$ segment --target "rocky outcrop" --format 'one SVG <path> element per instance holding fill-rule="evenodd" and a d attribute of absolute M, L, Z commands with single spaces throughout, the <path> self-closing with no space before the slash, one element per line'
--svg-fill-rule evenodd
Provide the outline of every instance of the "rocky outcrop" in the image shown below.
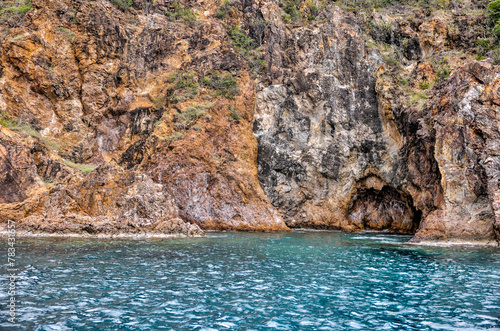
<path fill-rule="evenodd" d="M 276 26 L 268 42 L 270 72 L 257 93 L 254 132 L 259 142 L 259 180 L 271 202 L 281 211 L 290 227 L 337 229 L 350 231 L 375 230 L 417 234 L 413 241 L 453 239 L 476 241 L 491 241 L 498 237 L 497 221 L 494 215 L 498 185 L 492 180 L 495 166 L 498 106 L 492 101 L 496 98 L 498 68 L 486 62 L 454 62 L 456 73 L 430 90 L 410 97 L 410 93 L 427 88 L 438 80 L 436 65 L 418 60 L 437 50 L 442 51 L 459 40 L 467 45 L 466 38 L 450 34 L 444 17 L 420 19 L 416 31 L 400 21 L 372 27 L 367 31 L 375 38 L 395 47 L 405 58 L 406 68 L 389 66 L 378 49 L 368 47 L 354 15 L 341 14 L 331 8 L 324 13 L 321 24 L 291 29 L 283 26 Z M 401 86 L 407 84 L 404 74 L 413 78 L 408 87 Z"/>
<path fill-rule="evenodd" d="M 437 95 L 426 104 L 426 120 L 420 122 L 418 135 L 432 135 L 435 142 L 434 155 L 439 167 L 443 192 L 443 202 L 441 207 L 425 218 L 413 241 L 429 239 L 461 239 L 492 240 L 498 237 L 500 229 L 498 206 L 500 191 L 498 172 L 500 163 L 499 155 L 500 137 L 498 116 L 500 109 L 500 72 L 489 61 L 470 63 L 458 69 L 447 82 L 436 87 Z"/>
<path fill-rule="evenodd" d="M 1 126 L 0 127 L 0 166 L 2 170 L 0 182 L 0 203 L 5 204 L 19 202 L 25 200 L 27 197 L 36 195 L 40 189 L 44 187 L 43 183 L 38 175 L 34 159 L 31 154 L 27 145 L 23 143 L 21 137 L 16 137 L 15 133 Z"/>
<path fill-rule="evenodd" d="M 196 234 L 202 229 L 281 230 L 288 229 L 261 189 L 257 177 L 257 143 L 252 133 L 254 86 L 246 61 L 231 47 L 227 33 L 220 21 L 212 16 L 217 8 L 210 4 L 180 4 L 182 11 L 198 17 L 197 21 L 185 20 L 174 3 L 163 1 L 134 3 L 131 8 L 121 10 L 110 1 L 95 1 L 33 0 L 33 7 L 24 18 L 24 23 L 8 30 L 0 49 L 0 106 L 6 119 L 12 118 L 23 125 L 12 129 L 22 134 L 10 143 L 4 139 L 9 156 L 2 156 L 5 192 L 0 210 L 0 219 L 14 218 L 33 231 L 106 233 L 139 231 Z M 38 152 L 30 151 L 18 157 L 10 155 L 24 139 L 29 146 L 34 139 L 38 144 Z M 49 155 L 58 155 L 62 173 L 53 167 Z M 86 176 L 78 171 L 90 165 L 99 168 Z M 28 167 L 30 172 L 16 175 L 12 168 Z M 12 158 L 20 164 L 11 165 Z"/>
<path fill-rule="evenodd" d="M 287 224 L 292 227 L 309 227 L 350 230 L 389 230 L 395 232 L 413 232 L 417 228 L 420 216 L 413 203 L 411 195 L 400 186 L 405 174 L 401 169 L 404 165 L 405 159 L 401 154 L 404 142 L 391 110 L 379 105 L 376 89 L 376 72 L 383 63 L 378 53 L 366 46 L 352 16 L 342 15 L 333 8 L 325 12 L 324 25 L 305 27 L 292 30 L 283 29 L 269 45 L 272 85 L 264 86 L 257 96 L 254 132 L 259 142 L 259 178 L 268 197 L 287 219 Z"/>
<path fill-rule="evenodd" d="M 374 230 L 416 234 L 414 241 L 458 239 L 492 241 L 499 239 L 497 161 L 498 137 L 498 67 L 487 61 L 473 61 L 474 51 L 494 58 L 494 49 L 485 40 L 484 14 L 467 14 L 480 9 L 475 3 L 455 3 L 453 8 L 429 9 L 408 8 L 395 2 L 382 10 L 359 8 L 353 12 L 333 5 L 266 1 L 223 2 L 207 1 L 136 1 L 130 2 L 70 0 L 32 0 L 33 7 L 19 20 L 0 20 L 0 121 L 0 165 L 2 169 L 0 220 L 17 219 L 20 227 L 31 232 L 110 234 L 199 234 L 204 230 L 231 230 L 272 231 L 298 227 L 353 231 Z"/>
<path fill-rule="evenodd" d="M 19 220 L 16 224 L 17 229 L 28 233 L 105 235 L 132 234 L 136 235 L 169 234 L 199 235 L 204 232 L 196 225 L 179 219 L 179 211 L 171 197 L 164 193 L 163 185 L 154 182 L 145 175 L 138 174 L 111 167 L 100 167 L 85 178 L 73 177 L 66 181 L 50 187 L 47 191 L 17 204 L 2 205 L 2 217 L 13 220 Z"/>

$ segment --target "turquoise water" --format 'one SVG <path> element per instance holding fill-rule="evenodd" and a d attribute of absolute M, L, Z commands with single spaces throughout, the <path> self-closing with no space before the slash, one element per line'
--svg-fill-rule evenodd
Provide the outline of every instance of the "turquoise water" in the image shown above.
<path fill-rule="evenodd" d="M 431 248 L 402 245 L 410 237 L 372 234 L 346 234 L 322 232 L 281 234 L 231 233 L 210 234 L 204 238 L 164 240 L 19 239 L 17 257 L 21 264 L 17 313 L 20 323 L 15 327 L 6 322 L 6 275 L 2 272 L 0 298 L 1 305 L 0 330 L 415 330 L 500 329 L 500 249 Z M 0 239 L 0 244 L 5 254 L 6 240 Z"/>

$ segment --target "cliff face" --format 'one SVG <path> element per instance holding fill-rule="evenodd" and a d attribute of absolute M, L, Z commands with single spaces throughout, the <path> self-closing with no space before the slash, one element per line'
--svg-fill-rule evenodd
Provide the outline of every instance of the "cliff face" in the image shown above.
<path fill-rule="evenodd" d="M 406 233 L 417 232 L 414 241 L 447 239 L 492 240 L 497 237 L 499 228 L 494 214 L 499 187 L 494 178 L 496 164 L 498 123 L 494 118 L 498 112 L 498 68 L 486 60 L 479 63 L 451 50 L 473 46 L 478 33 L 471 28 L 459 36 L 449 31 L 452 18 L 415 15 L 419 21 L 415 22 L 401 17 L 378 24 L 376 15 L 363 23 L 358 17 L 332 10 L 324 11 L 317 24 L 293 29 L 277 28 L 271 37 L 268 52 L 271 66 L 267 77 L 257 93 L 254 132 L 259 142 L 259 178 L 266 194 L 284 216 L 288 226 L 336 229 L 352 231 L 367 229 Z M 382 40 L 389 52 L 373 46 L 373 42 Z M 399 56 L 397 65 L 392 64 L 388 55 Z M 464 17 L 454 20 L 463 28 Z M 433 56 L 435 52 L 446 54 L 449 58 Z M 430 90 L 435 81 L 442 81 Z"/>
<path fill-rule="evenodd" d="M 170 2 L 138 3 L 124 11 L 107 1 L 48 1 L 35 1 L 19 26 L 8 29 L 2 43 L 1 53 L 0 106 L 3 110 L 3 124 L 11 129 L 2 128 L 2 165 L 6 177 L 0 194 L 2 219 L 15 218 L 20 220 L 19 227 L 47 231 L 107 233 L 120 232 L 178 232 L 195 233 L 205 229 L 282 230 L 287 228 L 260 188 L 255 164 L 257 147 L 252 131 L 254 84 L 246 63 L 226 42 L 227 34 L 219 20 L 208 17 L 210 8 L 197 7 L 201 17 L 196 23 L 167 16 L 166 11 L 175 12 Z M 96 167 L 88 176 L 84 174 Z"/>
<path fill-rule="evenodd" d="M 383 64 L 380 55 L 366 46 L 352 15 L 344 15 L 337 10 L 325 11 L 324 23 L 314 26 L 302 27 L 291 31 L 284 28 L 270 43 L 272 85 L 266 86 L 257 94 L 254 130 L 259 142 L 259 177 L 267 195 L 275 206 L 282 210 L 289 226 L 329 228 L 352 230 L 373 229 L 380 230 L 387 229 L 397 232 L 413 232 L 419 224 L 414 224 L 415 210 L 410 195 L 399 187 L 404 175 L 400 170 L 405 161 L 399 152 L 403 146 L 403 140 L 390 110 L 386 114 L 379 108 L 376 87 L 376 71 Z"/>
<path fill-rule="evenodd" d="M 499 110 L 494 100 L 498 98 L 498 67 L 491 65 L 491 60 L 477 62 L 455 50 L 474 46 L 478 35 L 477 27 L 464 28 L 464 22 L 481 20 L 476 18 L 423 15 L 417 11 L 414 20 L 398 16 L 397 9 L 389 20 L 374 15 L 364 22 L 352 14 L 341 13 L 332 8 L 319 16 L 319 23 L 294 29 L 276 28 L 268 46 L 270 69 L 257 94 L 254 132 L 259 142 L 259 178 L 266 194 L 284 216 L 288 226 L 336 229 L 355 231 L 364 229 L 406 233 L 417 232 L 414 241 L 447 239 L 492 240 L 498 237 L 499 225 L 494 214 L 499 187 L 495 180 L 498 121 L 494 119 Z M 449 30 L 454 22 L 461 29 L 460 34 Z M 384 47 L 373 47 L 382 40 Z"/>
<path fill-rule="evenodd" d="M 464 15 L 475 3 L 460 4 L 452 10 L 430 11 L 393 6 L 385 10 L 359 10 L 352 13 L 333 5 L 286 2 L 219 2 L 122 1 L 36 0 L 29 11 L 2 21 L 0 56 L 0 106 L 2 113 L 0 219 L 17 218 L 21 227 L 31 231 L 91 233 L 141 232 L 198 234 L 204 229 L 285 230 L 289 227 L 340 229 L 349 231 L 376 230 L 416 234 L 415 240 L 442 239 L 493 240 L 499 237 L 497 172 L 499 84 L 498 67 L 485 60 L 478 62 L 472 58 L 478 50 L 491 57 L 493 47 L 478 49 L 477 39 L 485 34 L 482 13 Z"/>
<path fill-rule="evenodd" d="M 439 167 L 443 197 L 442 205 L 425 218 L 415 239 L 472 238 L 493 239 L 498 236 L 500 230 L 498 198 L 500 193 L 498 173 L 499 167 L 499 136 L 498 115 L 500 103 L 500 72 L 488 62 L 474 62 L 457 69 L 450 79 L 436 88 L 436 96 L 427 103 L 424 110 L 426 119 L 419 122 L 417 137 L 431 135 L 435 142 L 434 155 Z"/>

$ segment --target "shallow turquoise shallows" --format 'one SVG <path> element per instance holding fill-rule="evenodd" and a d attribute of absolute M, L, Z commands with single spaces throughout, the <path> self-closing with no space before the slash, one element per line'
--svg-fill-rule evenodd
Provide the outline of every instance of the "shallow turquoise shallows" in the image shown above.
<path fill-rule="evenodd" d="M 458 330 L 500 329 L 500 250 L 492 248 L 434 248 L 403 245 L 411 237 L 374 234 L 346 234 L 322 232 L 296 232 L 283 234 L 230 233 L 210 234 L 204 238 L 163 240 L 19 239 L 17 257 L 20 262 L 18 308 L 19 325 L 14 327 L 6 322 L 7 278 L 2 272 L 0 330 L 15 330 Z M 7 247 L 6 239 L 1 239 L 2 251 Z"/>

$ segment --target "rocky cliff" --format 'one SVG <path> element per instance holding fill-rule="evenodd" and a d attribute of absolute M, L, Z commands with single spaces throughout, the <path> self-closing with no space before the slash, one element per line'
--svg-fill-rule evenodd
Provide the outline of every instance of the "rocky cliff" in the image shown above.
<path fill-rule="evenodd" d="M 228 35 L 221 21 L 211 18 L 210 6 L 193 11 L 173 2 L 138 3 L 127 9 L 107 1 L 34 1 L 20 24 L 4 22 L 1 53 L 0 106 L 3 110 L 2 147 L 2 165 L 5 178 L 0 195 L 2 219 L 12 218 L 20 220 L 18 227 L 40 231 L 55 231 L 104 233 L 127 232 L 195 233 L 207 229 L 275 230 L 287 229 L 279 214 L 268 201 L 259 185 L 256 166 L 257 146 L 252 130 L 255 87 L 248 65 L 227 41 Z M 195 24 L 183 16 L 200 15 Z"/>
<path fill-rule="evenodd" d="M 500 86 L 498 43 L 489 30 L 484 4 L 474 2 L 416 5 L 368 2 L 361 5 L 344 1 L 337 4 L 293 1 L 126 1 L 34 0 L 22 6 L 17 2 L 7 2 L 2 9 L 0 60 L 0 106 L 2 110 L 0 220 L 17 219 L 20 227 L 33 232 L 80 233 L 177 233 L 198 234 L 205 230 L 227 229 L 269 231 L 300 227 L 353 231 L 374 230 L 416 234 L 413 241 L 450 239 L 492 241 L 500 239 L 498 166 Z"/>

